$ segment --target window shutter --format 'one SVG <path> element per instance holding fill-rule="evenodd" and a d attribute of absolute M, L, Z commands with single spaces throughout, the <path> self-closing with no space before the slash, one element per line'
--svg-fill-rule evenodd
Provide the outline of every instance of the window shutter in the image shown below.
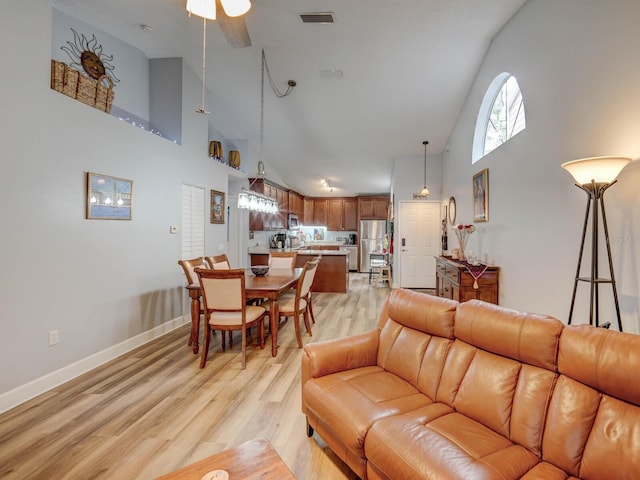
<path fill-rule="evenodd" d="M 205 189 L 187 185 L 183 185 L 182 192 L 182 246 L 181 259 L 189 259 L 204 256 L 204 230 L 205 208 Z"/>

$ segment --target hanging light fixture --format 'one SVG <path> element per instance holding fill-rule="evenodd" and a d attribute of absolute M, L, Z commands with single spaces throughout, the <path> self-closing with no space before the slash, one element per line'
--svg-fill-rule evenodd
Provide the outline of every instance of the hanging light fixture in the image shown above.
<path fill-rule="evenodd" d="M 296 85 L 296 81 L 288 80 L 288 87 L 285 93 L 279 92 L 272 81 L 269 71 L 264 50 L 262 50 L 261 61 L 260 125 L 260 159 L 258 163 L 258 172 L 257 176 L 250 185 L 248 189 L 243 188 L 238 195 L 238 208 L 265 213 L 277 214 L 279 209 L 277 200 L 250 189 L 257 180 L 266 178 L 265 168 L 263 159 L 264 153 L 264 95 L 265 73 L 266 72 L 275 95 L 279 98 L 289 95 Z"/>
<path fill-rule="evenodd" d="M 425 200 L 429 198 L 430 193 L 427 187 L 427 146 L 429 142 L 425 140 L 422 142 L 424 146 L 424 185 L 420 193 L 416 194 L 413 194 L 413 198 L 417 200 Z"/>

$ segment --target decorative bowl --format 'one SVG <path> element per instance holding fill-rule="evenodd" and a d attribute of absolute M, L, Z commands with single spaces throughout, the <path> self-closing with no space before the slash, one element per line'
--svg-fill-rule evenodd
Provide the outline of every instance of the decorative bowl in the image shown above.
<path fill-rule="evenodd" d="M 269 270 L 269 266 L 267 265 L 253 265 L 255 266 L 251 266 L 251 270 L 254 275 L 257 276 L 264 276 Z"/>

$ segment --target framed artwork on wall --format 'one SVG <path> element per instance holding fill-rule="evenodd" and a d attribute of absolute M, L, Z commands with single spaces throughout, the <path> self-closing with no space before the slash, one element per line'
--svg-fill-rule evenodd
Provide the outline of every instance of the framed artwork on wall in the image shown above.
<path fill-rule="evenodd" d="M 489 217 L 489 192 L 488 169 L 484 169 L 473 176 L 473 222 L 487 222 Z"/>
<path fill-rule="evenodd" d="M 215 224 L 225 224 L 225 193 L 211 189 L 210 221 L 210 223 Z"/>
<path fill-rule="evenodd" d="M 86 219 L 93 219 L 124 220 L 132 220 L 133 181 L 126 179 L 109 176 L 95 173 L 87 172 Z"/>

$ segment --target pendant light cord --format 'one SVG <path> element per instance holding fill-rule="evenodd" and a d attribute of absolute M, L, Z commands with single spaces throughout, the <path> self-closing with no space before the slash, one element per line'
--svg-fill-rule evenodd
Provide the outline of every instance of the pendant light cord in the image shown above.
<path fill-rule="evenodd" d="M 427 185 L 427 171 L 426 173 L 427 167 L 427 146 L 429 142 L 425 140 L 424 142 L 423 140 L 424 150 L 424 185 L 425 189 Z"/>
<path fill-rule="evenodd" d="M 283 93 L 279 90 L 273 81 L 270 73 L 264 49 L 262 49 L 262 66 L 263 84 L 264 82 L 264 72 L 266 71 L 269 83 L 273 91 L 277 98 L 282 98 L 287 96 L 291 93 L 293 89 L 297 84 L 294 80 L 289 80 L 287 83 L 287 90 Z"/>

